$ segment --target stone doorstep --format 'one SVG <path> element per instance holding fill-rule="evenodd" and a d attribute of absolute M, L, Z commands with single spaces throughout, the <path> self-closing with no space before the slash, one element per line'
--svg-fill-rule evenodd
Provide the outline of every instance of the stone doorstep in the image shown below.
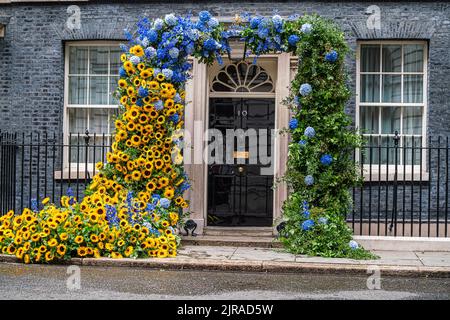
<path fill-rule="evenodd" d="M 372 251 L 376 250 L 389 251 L 429 251 L 450 252 L 450 238 L 407 237 L 377 236 L 354 236 L 355 240 L 368 250 Z M 266 248 L 283 248 L 282 244 L 274 237 L 262 236 L 263 237 L 230 235 L 198 235 L 196 236 L 181 236 L 182 244 L 190 245 L 211 246 L 253 247 Z"/>
<path fill-rule="evenodd" d="M 243 236 L 227 236 L 223 235 L 219 236 L 205 235 L 199 235 L 197 236 L 181 236 L 182 244 L 189 245 L 212 246 L 250 247 L 269 248 L 281 248 L 282 244 L 277 240 L 273 237 L 265 237 Z"/>
<path fill-rule="evenodd" d="M 234 260 L 222 259 L 204 259 L 174 258 L 132 259 L 126 258 L 122 259 L 100 258 L 74 258 L 60 264 L 67 265 L 97 266 L 100 267 L 130 267 L 174 270 L 231 271 L 260 272 L 287 273 L 293 272 L 298 273 L 334 274 L 363 275 L 367 276 L 373 266 L 367 264 L 337 263 L 291 262 Z M 379 265 L 378 268 L 384 276 L 411 277 L 450 277 L 450 267 L 403 266 L 399 266 Z M 20 263 L 16 257 L 2 254 L 0 256 L 0 263 Z"/>

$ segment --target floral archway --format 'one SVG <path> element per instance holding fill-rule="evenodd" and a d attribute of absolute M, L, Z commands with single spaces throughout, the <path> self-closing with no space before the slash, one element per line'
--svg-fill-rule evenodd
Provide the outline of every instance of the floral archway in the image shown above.
<path fill-rule="evenodd" d="M 2 253 L 13 254 L 25 262 L 47 262 L 75 257 L 160 257 L 175 256 L 180 242 L 176 226 L 184 219 L 183 212 L 189 205 L 182 195 L 190 186 L 183 167 L 182 145 L 183 139 L 185 86 L 191 67 L 188 59 L 191 55 L 204 63 L 209 64 L 230 53 L 229 38 L 236 37 L 242 39 L 247 50 L 257 56 L 268 53 L 288 52 L 299 56 L 298 71 L 290 87 L 290 95 L 284 100 L 294 114 L 286 130 L 291 136 L 286 174 L 283 178 L 290 188 L 290 194 L 283 206 L 284 227 L 280 232 L 280 239 L 288 251 L 298 253 L 326 256 L 364 258 L 371 255 L 352 240 L 352 233 L 345 223 L 345 217 L 351 205 L 349 188 L 358 181 L 357 171 L 351 159 L 351 152 L 361 144 L 358 136 L 347 128 L 352 122 L 344 112 L 344 106 L 350 94 L 345 84 L 344 59 L 348 49 L 342 32 L 331 22 L 314 15 L 284 19 L 277 15 L 266 17 L 244 15 L 237 17 L 235 24 L 227 28 L 207 11 L 201 11 L 195 23 L 191 18 L 168 14 L 162 19 L 142 19 L 133 33 L 125 32 L 129 43 L 122 46 L 123 52 L 117 94 L 120 101 L 119 114 L 115 122 L 115 139 L 105 163 L 97 163 L 98 174 L 94 176 L 83 200 L 79 202 L 70 192 L 61 200 L 61 206 L 49 203 L 48 197 L 17 216 L 12 211 L 0 218 L 0 246 Z"/>

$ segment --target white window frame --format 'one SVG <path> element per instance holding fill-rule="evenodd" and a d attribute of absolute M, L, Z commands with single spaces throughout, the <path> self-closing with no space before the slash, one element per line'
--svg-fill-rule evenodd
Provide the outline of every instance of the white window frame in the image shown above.
<path fill-rule="evenodd" d="M 64 100 L 63 123 L 63 143 L 66 147 L 69 143 L 69 108 L 87 108 L 118 109 L 118 104 L 95 105 L 85 104 L 87 105 L 69 104 L 69 73 L 70 51 L 70 47 L 82 46 L 87 47 L 101 47 L 103 46 L 108 47 L 115 46 L 119 47 L 120 41 L 107 41 L 100 40 L 96 41 L 71 41 L 65 43 L 64 68 Z M 85 174 L 85 163 L 70 162 L 70 169 L 69 166 L 69 159 L 67 150 L 64 150 L 63 161 L 63 173 L 59 171 L 55 172 L 55 178 L 61 179 L 78 178 L 84 178 Z M 91 178 L 94 170 L 94 163 L 88 163 L 87 168 Z M 89 55 L 88 53 L 87 69 L 88 67 L 87 76 L 87 90 L 89 90 Z M 110 75 L 110 62 L 108 59 L 108 78 Z M 105 137 L 110 138 L 111 134 L 105 134 Z M 89 95 L 87 95 L 87 102 L 89 102 Z M 78 176 L 76 175 L 77 169 L 79 169 Z M 91 141 L 93 138 L 93 133 L 91 134 Z M 110 85 L 108 80 L 108 90 Z M 88 119 L 88 128 L 89 126 L 89 117 Z"/>
<path fill-rule="evenodd" d="M 428 103 L 428 42 L 425 40 L 362 40 L 357 42 L 356 59 L 356 97 L 355 102 L 356 106 L 355 115 L 355 122 L 358 132 L 360 128 L 360 106 L 388 106 L 393 107 L 398 106 L 402 107 L 401 111 L 400 126 L 403 127 L 403 113 L 404 107 L 418 106 L 423 107 L 422 128 L 422 135 L 406 135 L 414 137 L 422 136 L 422 164 L 413 165 L 397 164 L 398 178 L 402 180 L 427 181 L 429 177 L 426 164 L 427 160 L 427 153 L 425 148 L 427 147 L 427 125 Z M 361 73 L 360 69 L 361 63 L 361 45 L 368 45 L 366 44 L 376 45 L 380 45 L 380 52 L 382 49 L 382 45 L 402 45 L 410 44 L 423 45 L 424 49 L 423 73 L 411 72 L 403 72 L 404 63 L 403 46 L 401 57 L 402 60 L 400 72 L 383 72 L 381 68 L 382 58 L 382 53 L 380 56 L 380 72 L 374 72 L 372 74 L 380 74 L 380 100 L 383 86 L 382 77 L 384 74 L 401 75 L 401 98 L 403 101 L 403 75 L 408 74 L 423 74 L 423 103 L 406 103 L 402 102 L 398 103 L 384 102 L 361 102 L 360 98 L 361 90 Z M 373 181 L 383 180 L 394 180 L 394 173 L 397 165 L 392 164 L 384 164 L 380 165 L 376 164 L 363 164 L 363 175 L 365 179 L 369 178 Z M 386 137 L 394 137 L 394 134 L 380 134 L 362 134 L 363 136 Z M 360 153 L 358 149 L 355 158 L 358 163 L 360 163 Z M 372 72 L 365 72 L 363 74 L 371 74 Z M 403 153 L 400 153 L 401 158 Z M 381 127 L 381 120 L 379 124 Z M 381 117 L 381 111 L 379 116 Z"/>

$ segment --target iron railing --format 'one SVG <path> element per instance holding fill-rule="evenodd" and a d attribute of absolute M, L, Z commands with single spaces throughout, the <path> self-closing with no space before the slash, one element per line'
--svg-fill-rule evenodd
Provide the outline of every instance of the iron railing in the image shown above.
<path fill-rule="evenodd" d="M 409 138 L 394 135 L 389 137 L 371 137 L 370 144 L 354 152 L 354 161 L 360 164 L 360 173 L 364 178 L 364 183 L 352 190 L 354 205 L 346 220 L 357 235 L 441 237 L 449 237 L 449 142 L 447 137 L 428 138 L 425 142 L 420 138 L 408 142 Z M 105 161 L 106 153 L 110 150 L 111 138 L 104 134 L 91 134 L 87 132 L 83 134 L 70 135 L 64 140 L 61 136 L 38 133 L 0 133 L 0 215 L 12 209 L 19 213 L 24 207 L 31 207 L 31 199 L 42 199 L 47 196 L 55 203 L 59 203 L 60 199 L 70 186 L 79 201 L 83 196 L 84 190 L 96 172 L 95 163 L 99 161 Z"/>

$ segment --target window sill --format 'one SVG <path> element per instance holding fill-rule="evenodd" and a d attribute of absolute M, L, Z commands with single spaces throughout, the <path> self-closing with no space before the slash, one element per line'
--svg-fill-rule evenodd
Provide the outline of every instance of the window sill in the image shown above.
<path fill-rule="evenodd" d="M 402 183 L 405 182 L 414 182 L 412 183 L 429 182 L 429 172 L 415 173 L 414 174 L 406 172 L 404 175 L 403 172 L 397 172 L 397 181 Z M 394 173 L 389 172 L 389 175 L 384 172 L 372 171 L 371 175 L 367 170 L 363 175 L 364 181 L 365 183 L 376 182 L 393 182 L 395 179 Z"/>
<path fill-rule="evenodd" d="M 93 170 L 84 171 L 70 170 L 66 170 L 68 169 L 61 171 L 54 171 L 54 179 L 56 180 L 63 181 L 67 180 L 68 181 L 79 180 L 83 180 L 87 179 L 90 180 L 93 176 Z M 97 170 L 96 173 L 98 172 Z"/>

